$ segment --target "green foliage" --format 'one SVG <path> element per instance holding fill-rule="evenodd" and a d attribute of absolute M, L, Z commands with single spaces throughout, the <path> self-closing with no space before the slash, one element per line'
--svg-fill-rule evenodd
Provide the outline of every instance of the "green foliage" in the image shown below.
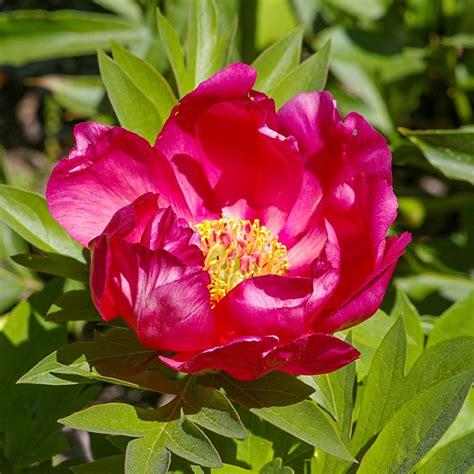
<path fill-rule="evenodd" d="M 78 260 L 83 260 L 82 253 L 82 247 L 77 242 L 73 241 L 63 228 L 52 218 L 47 208 L 45 198 L 39 194 L 6 185 L 0 184 L 0 219 L 27 241 L 39 249 L 48 252 L 54 252 L 72 257 Z"/>
<path fill-rule="evenodd" d="M 94 306 L 89 289 L 88 254 L 52 219 L 42 195 L 10 185 L 36 182 L 36 174 L 21 175 L 4 163 L 0 187 L 0 312 L 11 311 L 0 317 L 0 376 L 4 385 L 0 396 L 0 472 L 63 473 L 237 473 L 292 474 L 399 472 L 467 472 L 473 467 L 474 392 L 471 388 L 474 369 L 474 286 L 473 275 L 474 229 L 472 218 L 474 172 L 472 128 L 474 16 L 467 2 L 395 1 L 389 0 L 260 1 L 251 7 L 235 0 L 165 0 L 158 2 L 94 0 L 94 12 L 21 10 L 0 14 L 0 64 L 19 66 L 34 61 L 98 53 L 98 67 L 80 76 L 47 73 L 27 80 L 26 85 L 48 89 L 71 121 L 79 117 L 120 124 L 153 142 L 179 99 L 225 65 L 246 57 L 259 73 L 255 88 L 273 97 L 278 109 L 298 93 L 330 89 L 343 115 L 357 110 L 386 135 L 394 155 L 395 188 L 400 198 L 400 216 L 393 230 L 411 229 L 415 238 L 398 270 L 394 305 L 388 302 L 371 318 L 341 335 L 362 353 L 358 361 L 330 374 L 302 378 L 275 371 L 255 381 L 240 382 L 225 374 L 178 375 L 160 363 L 157 351 L 144 347 L 119 319 L 104 324 Z M 90 431 L 93 462 L 71 453 L 72 459 L 55 464 L 70 448 L 58 420 L 69 429 Z"/>

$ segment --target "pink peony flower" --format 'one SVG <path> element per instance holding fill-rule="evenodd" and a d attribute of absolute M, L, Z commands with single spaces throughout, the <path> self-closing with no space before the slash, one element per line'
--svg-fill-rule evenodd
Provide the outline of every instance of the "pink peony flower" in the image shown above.
<path fill-rule="evenodd" d="M 253 89 L 256 71 L 245 64 L 232 64 L 201 84 L 176 105 L 153 147 L 140 137 L 124 129 L 96 123 L 82 123 L 75 128 L 76 146 L 67 158 L 56 165 L 48 184 L 47 199 L 52 215 L 79 241 L 92 251 L 91 288 L 94 302 L 105 321 L 121 316 L 146 346 L 172 354 L 160 357 L 163 362 L 177 371 L 196 372 L 208 369 L 223 370 L 240 380 L 254 379 L 274 370 L 298 374 L 317 374 L 331 372 L 353 361 L 360 353 L 350 345 L 331 334 L 366 320 L 378 309 L 397 261 L 410 239 L 409 234 L 385 239 L 389 227 L 396 217 L 397 202 L 392 189 L 391 156 L 385 139 L 355 112 L 341 119 L 330 93 L 304 93 L 294 97 L 276 113 L 273 100 Z"/>

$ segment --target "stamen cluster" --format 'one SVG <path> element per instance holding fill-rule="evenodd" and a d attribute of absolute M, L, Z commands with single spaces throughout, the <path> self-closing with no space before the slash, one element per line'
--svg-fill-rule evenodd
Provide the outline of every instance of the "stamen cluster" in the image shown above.
<path fill-rule="evenodd" d="M 289 267 L 286 247 L 257 219 L 253 221 L 223 216 L 220 220 L 207 220 L 194 226 L 201 236 L 201 248 L 205 256 L 205 268 L 211 276 L 209 287 L 212 308 L 231 290 L 244 280 L 256 276 L 271 274 L 286 275 Z"/>

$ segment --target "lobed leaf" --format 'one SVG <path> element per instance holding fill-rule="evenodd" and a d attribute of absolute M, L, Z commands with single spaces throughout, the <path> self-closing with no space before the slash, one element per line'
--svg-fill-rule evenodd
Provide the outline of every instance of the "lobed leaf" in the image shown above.
<path fill-rule="evenodd" d="M 48 252 L 53 252 L 72 257 L 80 261 L 85 261 L 82 252 L 82 246 L 71 238 L 67 233 L 52 217 L 47 207 L 45 198 L 39 194 L 10 186 L 4 184 L 0 184 L 0 219 L 13 229 L 17 233 L 28 242 L 39 249 Z"/>

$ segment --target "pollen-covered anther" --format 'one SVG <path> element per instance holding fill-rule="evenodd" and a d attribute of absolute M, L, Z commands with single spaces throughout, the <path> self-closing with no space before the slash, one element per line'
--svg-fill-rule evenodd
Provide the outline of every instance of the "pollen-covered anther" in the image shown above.
<path fill-rule="evenodd" d="M 194 226 L 199 233 L 201 240 L 201 248 L 205 256 L 205 268 L 211 276 L 211 282 L 209 286 L 212 308 L 216 305 L 227 293 L 244 280 L 252 277 L 271 274 L 287 275 L 289 267 L 286 247 L 257 219 L 253 221 L 224 216 L 219 220 L 207 220 Z"/>

